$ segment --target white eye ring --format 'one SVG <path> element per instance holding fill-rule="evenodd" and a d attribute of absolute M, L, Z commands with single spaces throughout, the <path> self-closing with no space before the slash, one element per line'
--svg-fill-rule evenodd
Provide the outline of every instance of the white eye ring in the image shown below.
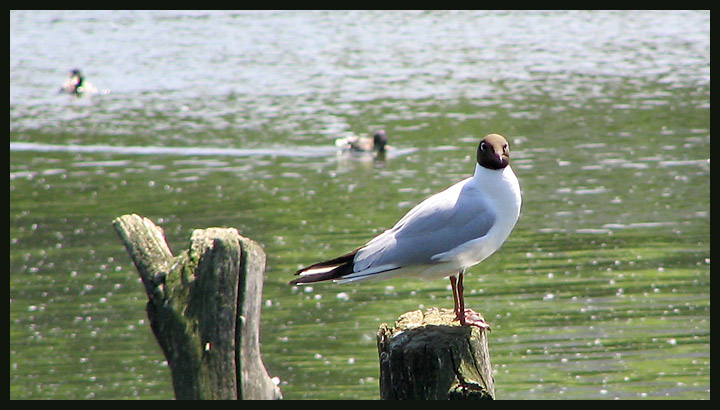
<path fill-rule="evenodd" d="M 480 148 L 483 152 L 486 148 L 486 144 L 483 140 L 483 142 L 481 142 L 480 147 Z"/>

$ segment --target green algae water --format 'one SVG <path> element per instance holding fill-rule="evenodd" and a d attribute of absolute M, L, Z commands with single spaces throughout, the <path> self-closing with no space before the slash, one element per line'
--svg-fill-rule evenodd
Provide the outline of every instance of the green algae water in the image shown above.
<path fill-rule="evenodd" d="M 145 290 L 110 221 L 129 212 L 149 217 L 163 228 L 174 253 L 186 248 L 193 228 L 232 227 L 263 245 L 268 256 L 261 326 L 261 351 L 270 375 L 277 378 L 285 399 L 375 399 L 379 398 L 376 330 L 408 310 L 453 306 L 448 281 L 402 280 L 339 285 L 287 286 L 297 268 L 350 251 L 392 225 L 417 202 L 473 173 L 476 144 L 483 135 L 496 131 L 509 138 L 512 164 L 522 187 L 523 205 L 518 225 L 501 249 L 466 275 L 466 302 L 492 324 L 489 342 L 498 399 L 710 399 L 710 12 L 533 12 L 271 11 L 155 12 L 11 11 L 10 16 L 10 399 L 173 399 L 169 368 L 147 322 Z M 348 133 L 367 135 L 384 128 L 394 149 L 384 160 L 337 154 L 333 140 Z M 77 99 L 56 93 L 68 71 L 78 66 L 102 93 Z"/>

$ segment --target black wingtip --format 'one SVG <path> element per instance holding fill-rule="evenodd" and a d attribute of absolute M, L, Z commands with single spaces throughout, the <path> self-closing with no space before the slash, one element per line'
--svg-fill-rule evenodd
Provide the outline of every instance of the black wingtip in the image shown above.
<path fill-rule="evenodd" d="M 290 281 L 288 284 L 293 285 L 304 284 L 331 280 L 340 278 L 353 272 L 353 264 L 355 255 L 357 250 L 351 252 L 340 257 L 314 264 L 301 269 L 296 272 L 295 275 L 300 275 L 303 273 L 316 268 L 334 268 L 318 273 L 301 276 Z"/>

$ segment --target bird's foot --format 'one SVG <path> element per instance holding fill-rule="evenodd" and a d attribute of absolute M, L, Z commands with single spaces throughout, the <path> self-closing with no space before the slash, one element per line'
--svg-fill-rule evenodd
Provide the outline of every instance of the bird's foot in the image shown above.
<path fill-rule="evenodd" d="M 491 330 L 489 325 L 480 314 L 471 309 L 466 308 L 463 315 L 457 314 L 455 319 L 460 321 L 461 326 L 475 326 L 484 329 Z"/>

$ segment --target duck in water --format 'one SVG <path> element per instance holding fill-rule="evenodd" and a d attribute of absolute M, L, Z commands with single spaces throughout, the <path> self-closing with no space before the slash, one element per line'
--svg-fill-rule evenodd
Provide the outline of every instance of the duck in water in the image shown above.
<path fill-rule="evenodd" d="M 64 81 L 58 93 L 67 93 L 72 95 L 76 97 L 80 97 L 84 93 L 97 93 L 97 88 L 88 81 L 85 80 L 80 70 L 76 68 L 71 71 L 68 78 Z"/>
<path fill-rule="evenodd" d="M 342 149 L 343 151 L 360 152 L 364 152 L 380 154 L 384 154 L 388 148 L 387 144 L 388 140 L 387 133 L 383 130 L 379 130 L 374 134 L 373 138 L 353 136 L 339 138 L 335 141 L 335 145 Z"/>

